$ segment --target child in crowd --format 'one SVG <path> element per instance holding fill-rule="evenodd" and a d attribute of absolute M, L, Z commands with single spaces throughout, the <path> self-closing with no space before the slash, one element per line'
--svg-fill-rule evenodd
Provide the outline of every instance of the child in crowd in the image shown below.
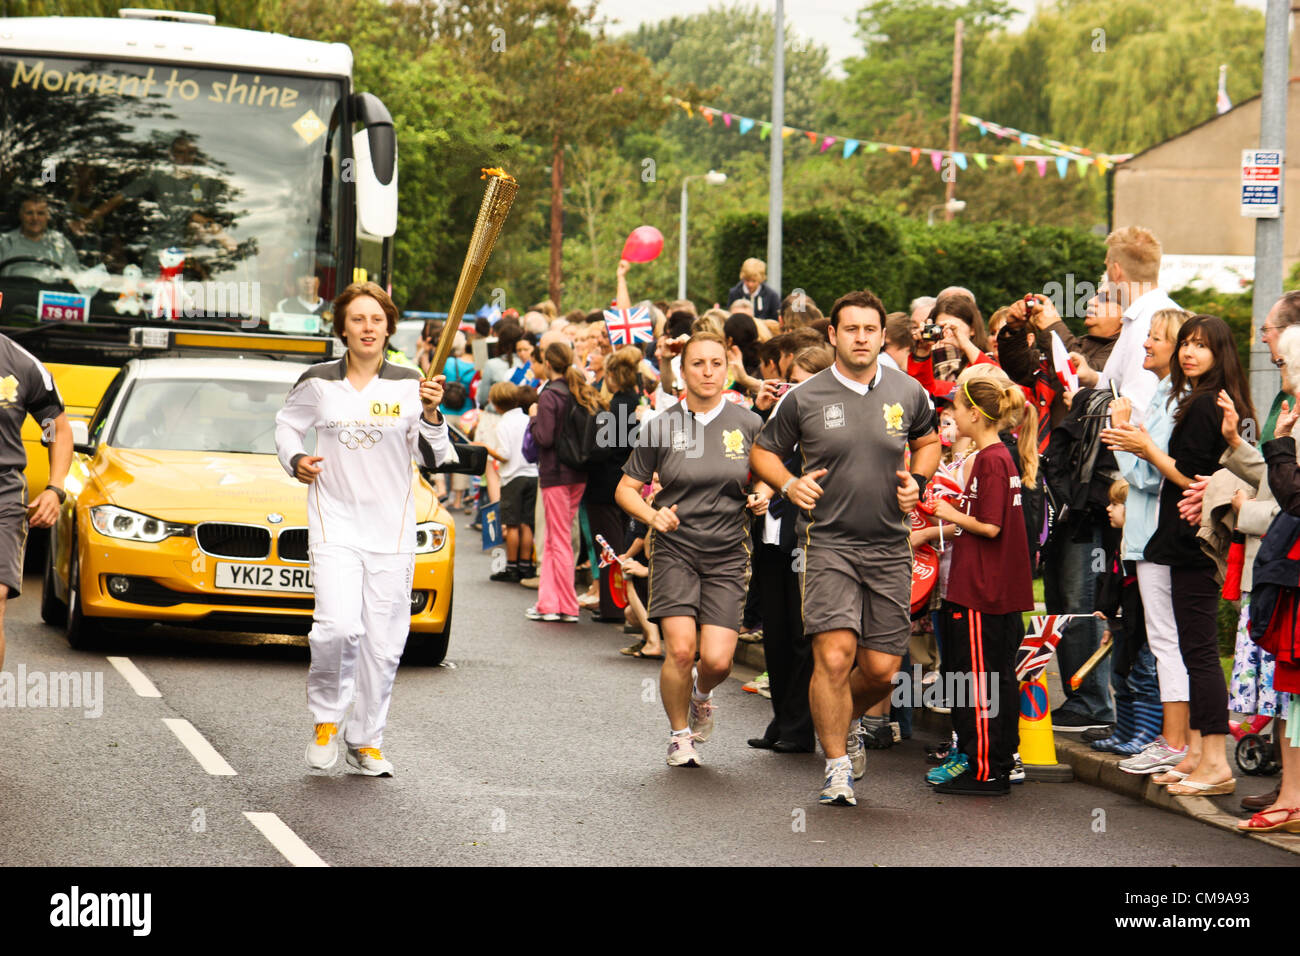
<path fill-rule="evenodd" d="M 1147 643 L 1143 608 L 1137 582 L 1135 561 L 1124 561 L 1125 550 L 1123 535 L 1129 486 L 1125 480 L 1118 479 L 1110 485 L 1107 512 L 1111 527 L 1119 532 L 1118 540 L 1108 549 L 1107 572 L 1098 589 L 1097 610 L 1107 620 L 1106 640 L 1112 641 L 1112 685 L 1116 711 L 1116 726 L 1112 736 L 1092 742 L 1092 747 L 1098 750 L 1130 756 L 1140 752 L 1160 735 L 1162 711 L 1154 657 Z"/>
<path fill-rule="evenodd" d="M 646 541 L 649 528 L 629 516 L 627 520 L 626 537 L 630 543 L 625 554 L 621 556 L 623 573 L 627 586 L 628 605 L 625 615 L 627 626 L 639 628 L 641 636 L 639 641 L 622 649 L 621 654 L 637 658 L 663 660 L 663 647 L 658 625 L 649 619 L 646 609 L 648 601 L 648 567 L 636 559 L 645 555 Z M 653 484 L 643 489 L 649 502 Z"/>
<path fill-rule="evenodd" d="M 537 392 L 532 388 L 507 382 L 497 382 L 490 387 L 489 400 L 502 414 L 495 431 L 496 448 L 488 447 L 489 453 L 501 463 L 499 467 L 500 492 L 499 519 L 502 526 L 506 552 L 506 567 L 491 575 L 491 580 L 515 583 L 534 574 L 533 555 L 533 526 L 537 495 L 538 467 L 523 456 L 523 442 L 529 419 L 525 410 L 537 401 Z"/>
<path fill-rule="evenodd" d="M 1032 487 L 1037 477 L 1037 413 L 1026 403 L 1023 390 L 994 365 L 975 365 L 962 372 L 957 381 L 953 417 L 961 434 L 974 440 L 977 451 L 966 469 L 965 489 L 957 505 L 941 497 L 934 506 L 935 517 L 958 526 L 943 614 L 949 633 L 947 671 L 966 677 L 953 702 L 953 721 L 958 737 L 958 754 L 926 776 L 939 793 L 962 795 L 999 795 L 1008 793 L 1018 744 L 1018 689 L 1014 674 L 1016 653 L 1024 634 L 1022 612 L 1033 609 L 1032 578 L 1021 500 L 1021 482 Z M 999 436 L 1001 428 L 1018 426 L 1023 476 Z"/>

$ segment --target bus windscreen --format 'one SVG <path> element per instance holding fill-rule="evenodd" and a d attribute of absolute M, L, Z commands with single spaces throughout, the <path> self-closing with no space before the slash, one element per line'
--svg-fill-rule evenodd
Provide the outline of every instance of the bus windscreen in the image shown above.
<path fill-rule="evenodd" d="M 191 321 L 256 331 L 328 333 L 328 303 L 341 270 L 339 188 L 348 173 L 340 157 L 341 131 L 330 132 L 331 118 L 345 92 L 344 79 L 280 75 L 243 69 L 198 69 L 182 65 L 81 59 L 9 52 L 0 55 L 0 327 L 48 327 L 53 323 L 126 323 Z"/>

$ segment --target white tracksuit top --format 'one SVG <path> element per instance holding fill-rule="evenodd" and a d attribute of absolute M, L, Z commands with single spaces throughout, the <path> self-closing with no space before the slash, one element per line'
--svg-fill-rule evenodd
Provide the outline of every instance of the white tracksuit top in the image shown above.
<path fill-rule="evenodd" d="M 316 428 L 321 471 L 308 490 L 309 547 L 322 543 L 339 544 L 373 552 L 414 553 L 416 544 L 412 457 L 429 469 L 456 458 L 445 423 L 437 426 L 425 421 L 418 391 L 422 376 L 417 370 L 384 362 L 378 374 L 359 392 L 346 379 L 346 357 L 311 366 L 291 389 L 276 419 L 276 441 L 279 461 L 293 477 L 298 459 L 308 454 L 303 442 L 307 429 Z"/>

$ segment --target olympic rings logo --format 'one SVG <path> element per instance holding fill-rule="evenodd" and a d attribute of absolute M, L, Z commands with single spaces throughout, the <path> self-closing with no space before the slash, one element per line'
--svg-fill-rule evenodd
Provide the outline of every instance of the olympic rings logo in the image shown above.
<path fill-rule="evenodd" d="M 338 441 L 350 450 L 371 448 L 384 438 L 382 432 L 377 430 L 354 429 L 356 430 L 344 429 L 338 432 Z"/>

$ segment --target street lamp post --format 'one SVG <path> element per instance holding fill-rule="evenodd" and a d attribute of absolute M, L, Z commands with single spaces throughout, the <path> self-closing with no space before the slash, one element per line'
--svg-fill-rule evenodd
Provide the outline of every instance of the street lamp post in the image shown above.
<path fill-rule="evenodd" d="M 719 185 L 726 182 L 726 174 L 712 170 L 706 174 L 685 176 L 682 184 L 680 226 L 678 299 L 686 299 L 687 277 L 687 234 L 688 202 L 687 183 L 693 179 L 702 179 L 710 185 Z"/>

